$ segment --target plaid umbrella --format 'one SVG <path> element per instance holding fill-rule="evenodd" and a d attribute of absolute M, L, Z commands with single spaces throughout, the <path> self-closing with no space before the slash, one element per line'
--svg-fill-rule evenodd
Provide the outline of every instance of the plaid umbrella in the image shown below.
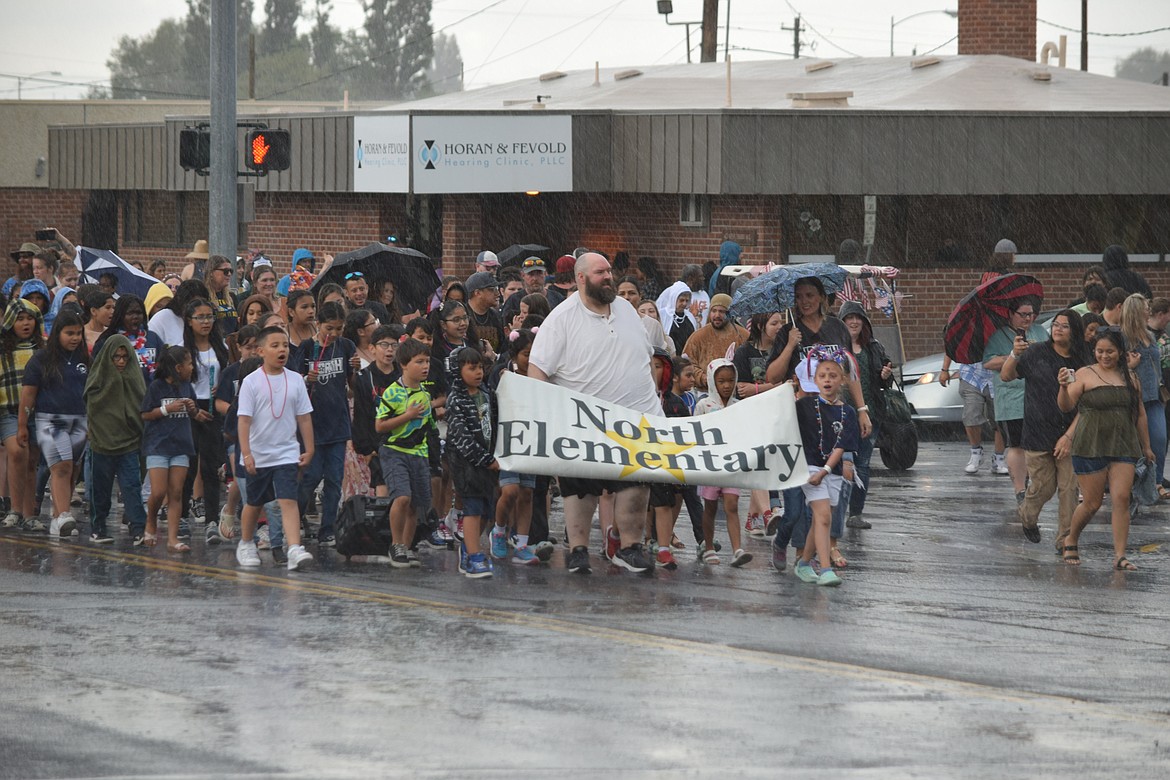
<path fill-rule="evenodd" d="M 756 314 L 772 313 L 790 309 L 794 304 L 794 287 L 798 280 L 813 277 L 819 278 L 827 296 L 839 292 L 843 287 L 848 276 L 847 269 L 832 263 L 806 263 L 778 267 L 751 280 L 737 290 L 729 311 L 732 316 L 744 322 Z"/>
<path fill-rule="evenodd" d="M 949 317 L 944 330 L 945 353 L 958 363 L 982 363 L 986 342 L 998 329 L 1008 325 L 1010 314 L 1020 299 L 1027 297 L 1043 299 L 1043 286 L 1034 277 L 1022 274 L 1009 273 L 983 283 L 961 300 Z"/>

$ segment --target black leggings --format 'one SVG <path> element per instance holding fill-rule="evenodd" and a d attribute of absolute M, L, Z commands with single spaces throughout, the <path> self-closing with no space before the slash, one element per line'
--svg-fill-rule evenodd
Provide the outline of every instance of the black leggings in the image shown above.
<path fill-rule="evenodd" d="M 197 471 L 202 477 L 205 518 L 208 522 L 217 522 L 220 510 L 221 493 L 218 469 L 226 463 L 226 452 L 223 433 L 223 417 L 213 414 L 213 419 L 204 423 L 192 419 L 191 423 L 196 455 L 196 461 L 190 464 L 183 491 L 183 517 L 190 518 L 190 504 Z M 197 406 L 203 410 L 210 410 L 209 400 L 197 400 Z"/>

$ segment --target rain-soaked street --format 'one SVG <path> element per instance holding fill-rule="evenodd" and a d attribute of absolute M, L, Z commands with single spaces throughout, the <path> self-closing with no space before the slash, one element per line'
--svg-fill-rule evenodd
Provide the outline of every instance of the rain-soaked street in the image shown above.
<path fill-rule="evenodd" d="M 876 469 L 871 531 L 848 530 L 842 546 L 850 562 L 840 589 L 818 588 L 771 569 L 764 541 L 750 541 L 755 560 L 742 570 L 697 565 L 688 527 L 679 570 L 643 577 L 598 564 L 589 578 L 567 574 L 559 547 L 549 568 L 498 566 L 495 580 L 459 577 L 454 552 L 426 554 L 421 571 L 353 563 L 329 554 L 309 573 L 236 569 L 232 547 L 205 548 L 198 534 L 189 558 L 132 548 L 123 533 L 110 549 L 5 533 L 0 538 L 1 777 L 10 778 L 140 776 L 462 777 L 680 775 L 906 777 L 1170 777 L 1170 550 L 1167 507 L 1145 513 L 1130 534 L 1137 573 L 1112 572 L 1108 526 L 1095 522 L 1081 540 L 1082 567 L 1063 566 L 1053 554 L 1051 510 L 1042 515 L 1043 543 L 1023 541 L 1006 477 L 961 474 L 968 453 L 963 443 L 924 444 L 916 469 L 902 476 Z"/>

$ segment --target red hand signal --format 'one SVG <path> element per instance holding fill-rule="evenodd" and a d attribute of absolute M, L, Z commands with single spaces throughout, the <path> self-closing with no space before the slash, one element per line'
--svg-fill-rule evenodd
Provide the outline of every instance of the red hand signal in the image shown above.
<path fill-rule="evenodd" d="M 263 164 L 269 151 L 270 147 L 265 136 L 261 134 L 257 134 L 253 139 L 252 146 L 252 157 L 254 165 L 259 165 Z"/>

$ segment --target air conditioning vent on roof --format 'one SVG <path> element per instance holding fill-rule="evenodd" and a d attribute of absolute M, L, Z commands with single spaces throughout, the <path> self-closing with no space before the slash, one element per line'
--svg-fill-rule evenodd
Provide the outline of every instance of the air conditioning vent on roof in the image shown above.
<path fill-rule="evenodd" d="M 803 91 L 787 93 L 786 97 L 793 101 L 792 105 L 796 108 L 819 108 L 842 107 L 848 106 L 848 99 L 854 96 L 852 91 Z"/>
<path fill-rule="evenodd" d="M 930 66 L 935 65 L 941 62 L 941 59 L 937 57 L 926 57 L 922 58 L 911 60 L 911 69 L 917 69 Z"/>
<path fill-rule="evenodd" d="M 613 78 L 616 81 L 620 81 L 644 75 L 642 71 L 637 69 L 628 69 L 614 73 Z"/>
<path fill-rule="evenodd" d="M 805 68 L 806 73 L 810 73 L 834 67 L 836 63 L 832 61 L 824 60 L 812 62 L 806 65 Z"/>
<path fill-rule="evenodd" d="M 567 74 L 560 71 L 552 71 L 539 75 L 539 81 L 546 82 L 564 78 Z"/>

